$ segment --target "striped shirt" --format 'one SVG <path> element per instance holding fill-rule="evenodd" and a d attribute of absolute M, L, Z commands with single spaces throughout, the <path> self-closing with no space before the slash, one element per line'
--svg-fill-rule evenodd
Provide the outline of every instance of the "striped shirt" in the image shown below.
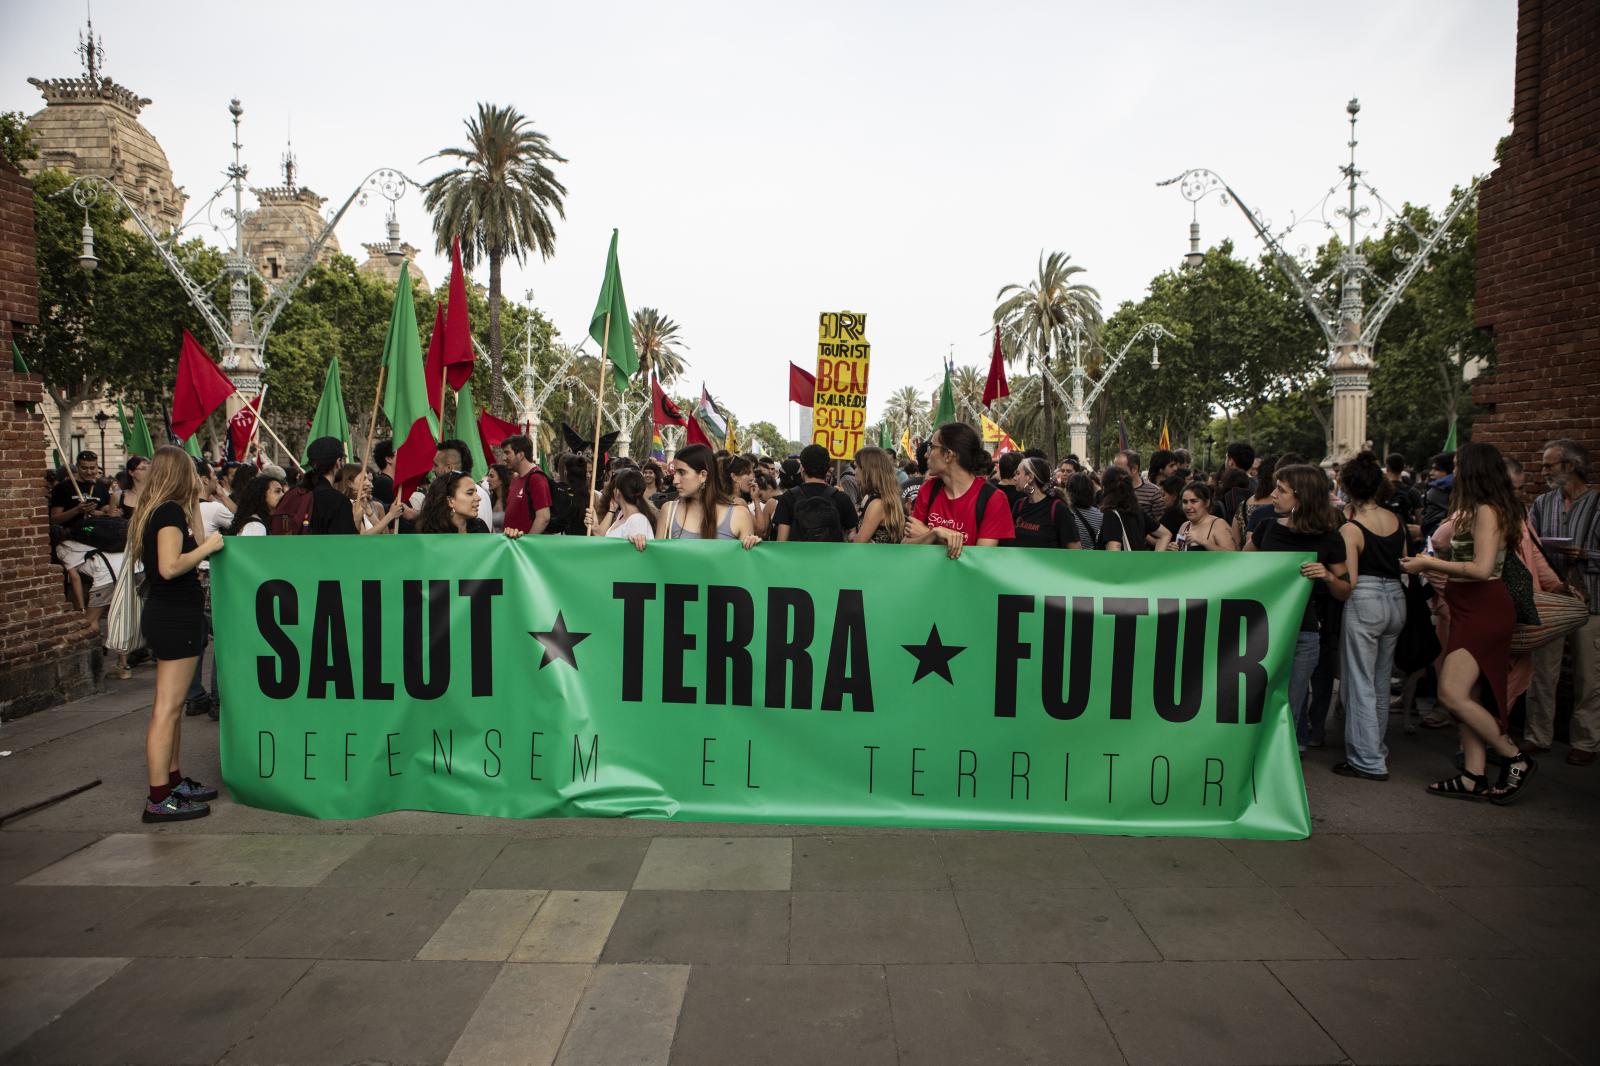
<path fill-rule="evenodd" d="M 1600 550 L 1600 491 L 1590 488 L 1568 506 L 1563 490 L 1553 490 L 1538 497 L 1530 511 L 1535 530 L 1541 538 L 1554 537 L 1570 538 L 1574 546 L 1592 551 Z M 1572 560 L 1548 550 L 1544 553 L 1556 574 L 1573 583 L 1582 581 L 1587 594 L 1590 614 L 1600 614 L 1600 559 Z"/>

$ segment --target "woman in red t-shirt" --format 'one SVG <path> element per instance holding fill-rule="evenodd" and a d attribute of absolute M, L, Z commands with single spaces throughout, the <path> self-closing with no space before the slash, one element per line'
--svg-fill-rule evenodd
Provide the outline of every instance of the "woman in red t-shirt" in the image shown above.
<path fill-rule="evenodd" d="M 964 423 L 952 422 L 937 428 L 928 447 L 928 478 L 919 491 L 904 544 L 944 544 L 950 559 L 958 558 L 965 545 L 994 546 L 1016 535 L 1005 494 L 976 475 L 982 461 L 982 444 L 975 430 Z"/>

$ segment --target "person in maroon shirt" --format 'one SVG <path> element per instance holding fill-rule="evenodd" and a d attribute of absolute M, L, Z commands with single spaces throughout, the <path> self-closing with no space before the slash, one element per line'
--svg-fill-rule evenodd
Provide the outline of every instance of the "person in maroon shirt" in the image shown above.
<path fill-rule="evenodd" d="M 977 475 L 984 459 L 981 442 L 975 430 L 964 423 L 952 422 L 937 428 L 927 450 L 929 477 L 919 490 L 903 544 L 944 544 L 950 559 L 958 558 L 964 545 L 995 546 L 1014 537 L 1015 529 L 1004 493 Z"/>
<path fill-rule="evenodd" d="M 504 529 L 508 531 L 515 530 L 536 535 L 544 532 L 550 521 L 551 498 L 548 478 L 533 461 L 533 444 L 527 436 L 515 435 L 505 439 L 502 443 L 507 463 L 516 475 L 506 490 Z"/>

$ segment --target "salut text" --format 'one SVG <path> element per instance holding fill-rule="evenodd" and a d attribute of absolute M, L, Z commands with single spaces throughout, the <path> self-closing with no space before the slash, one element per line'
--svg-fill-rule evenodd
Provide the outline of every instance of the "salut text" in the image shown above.
<path fill-rule="evenodd" d="M 1027 717 L 1070 721 L 1089 713 L 1114 721 L 1151 717 L 1177 725 L 1197 718 L 1211 685 L 1217 724 L 1257 725 L 1262 719 L 1267 694 L 1269 629 L 1266 609 L 1257 600 L 1000 594 L 992 611 L 992 667 L 978 656 L 955 666 L 957 687 L 973 692 L 973 709 L 999 720 Z M 817 597 L 801 587 L 614 582 L 611 603 L 573 605 L 593 613 L 582 624 L 621 642 L 618 657 L 591 673 L 623 703 L 871 713 L 878 709 L 877 688 L 889 684 L 899 707 L 912 680 L 897 646 L 874 665 L 868 633 L 884 634 L 888 617 L 869 625 L 865 590 L 842 588 Z M 256 622 L 267 653 L 256 656 L 259 691 L 271 699 L 390 701 L 401 691 L 411 700 L 494 695 L 498 671 L 503 686 L 514 680 L 494 658 L 495 632 L 506 625 L 506 594 L 501 580 L 319 582 L 310 605 L 288 581 L 268 580 L 256 589 Z M 518 677 L 538 659 L 531 653 L 514 660 Z M 399 594 L 399 625 L 384 599 Z M 359 637 L 351 641 L 350 617 L 360 618 Z"/>

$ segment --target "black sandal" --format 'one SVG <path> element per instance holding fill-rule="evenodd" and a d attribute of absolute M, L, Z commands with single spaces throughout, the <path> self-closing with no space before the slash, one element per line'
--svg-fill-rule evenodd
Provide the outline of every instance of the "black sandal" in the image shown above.
<path fill-rule="evenodd" d="M 1538 768 L 1537 762 L 1526 753 L 1520 752 L 1516 755 L 1504 761 L 1498 783 L 1490 792 L 1488 796 L 1489 800 L 1498 805 L 1508 805 L 1514 801 Z"/>
<path fill-rule="evenodd" d="M 1426 788 L 1429 794 L 1445 798 L 1480 801 L 1488 797 L 1489 789 L 1486 776 L 1465 771 L 1460 774 L 1431 784 Z M 1463 779 L 1470 780 L 1472 788 L 1462 784 Z"/>

